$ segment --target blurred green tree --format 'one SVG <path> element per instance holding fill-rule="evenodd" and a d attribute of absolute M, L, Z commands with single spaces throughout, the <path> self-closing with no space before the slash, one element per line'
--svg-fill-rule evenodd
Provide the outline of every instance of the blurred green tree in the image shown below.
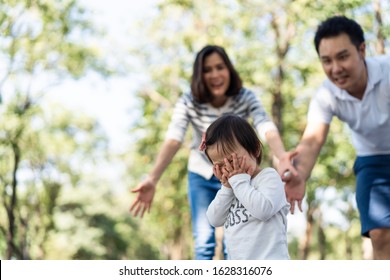
<path fill-rule="evenodd" d="M 44 97 L 50 92 L 50 88 L 60 84 L 67 79 L 78 79 L 92 71 L 103 76 L 111 75 L 114 71 L 107 66 L 106 58 L 102 58 L 92 38 L 99 35 L 91 24 L 88 12 L 74 0 L 31 1 L 27 0 L 7 0 L 0 3 L 0 96 L 4 97 L 0 109 L 0 193 L 0 257 L 7 259 L 122 259 L 144 257 L 158 259 L 158 255 L 146 239 L 147 234 L 139 233 L 137 225 L 132 221 L 120 199 L 113 189 L 111 183 L 96 174 L 97 163 L 109 162 L 112 158 L 107 149 L 107 137 L 96 120 L 82 113 L 66 110 L 58 105 L 44 102 Z M 123 208 L 115 209 L 119 203 Z"/>

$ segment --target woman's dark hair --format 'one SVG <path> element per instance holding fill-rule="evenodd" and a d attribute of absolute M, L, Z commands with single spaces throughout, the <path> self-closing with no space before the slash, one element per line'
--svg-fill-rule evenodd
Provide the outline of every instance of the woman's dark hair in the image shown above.
<path fill-rule="evenodd" d="M 206 147 L 205 152 L 210 161 L 211 161 L 207 153 L 207 147 L 216 144 L 217 151 L 226 154 L 233 153 L 238 143 L 251 155 L 255 157 L 258 164 L 260 165 L 262 160 L 263 146 L 252 126 L 244 119 L 236 115 L 228 114 L 220 117 L 211 124 L 206 131 Z"/>
<path fill-rule="evenodd" d="M 202 50 L 198 52 L 193 67 L 193 73 L 191 81 L 191 88 L 192 94 L 195 100 L 201 103 L 206 103 L 212 101 L 213 97 L 210 91 L 209 91 L 203 78 L 204 68 L 204 64 L 206 57 L 214 53 L 219 54 L 222 58 L 228 69 L 230 74 L 230 84 L 225 96 L 233 96 L 238 94 L 242 87 L 242 81 L 238 73 L 235 69 L 230 60 L 227 54 L 223 48 L 219 46 L 213 45 L 206 45 Z"/>
<path fill-rule="evenodd" d="M 355 46 L 358 49 L 365 40 L 364 37 L 364 33 L 360 25 L 356 22 L 344 16 L 335 16 L 330 18 L 329 18 L 320 24 L 317 29 L 314 39 L 314 42 L 317 53 L 319 54 L 319 47 L 320 41 L 324 38 L 334 37 L 344 33 L 349 36 L 350 40 Z"/>

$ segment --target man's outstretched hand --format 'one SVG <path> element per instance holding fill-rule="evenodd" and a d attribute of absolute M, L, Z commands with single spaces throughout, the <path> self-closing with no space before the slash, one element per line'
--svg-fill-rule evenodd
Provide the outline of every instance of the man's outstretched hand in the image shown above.
<path fill-rule="evenodd" d="M 305 193 L 305 180 L 302 179 L 299 174 L 296 176 L 291 175 L 289 179 L 285 184 L 285 189 L 287 201 L 289 202 L 291 206 L 290 210 L 292 215 L 293 213 L 294 215 L 295 207 L 296 202 L 297 204 L 299 209 L 302 213 L 302 203 Z"/>

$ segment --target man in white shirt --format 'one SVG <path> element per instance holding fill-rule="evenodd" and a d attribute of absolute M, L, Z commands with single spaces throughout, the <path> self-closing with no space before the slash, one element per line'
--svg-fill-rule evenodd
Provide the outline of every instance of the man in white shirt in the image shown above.
<path fill-rule="evenodd" d="M 365 49 L 364 34 L 359 24 L 352 20 L 342 16 L 336 16 L 326 20 L 319 25 L 314 40 L 316 49 L 324 71 L 328 78 L 317 91 L 310 102 L 307 125 L 297 149 L 299 155 L 293 159 L 299 175 L 285 178 L 286 183 L 285 187 L 288 200 L 291 204 L 291 210 L 293 214 L 296 201 L 301 210 L 301 203 L 305 193 L 305 182 L 309 177 L 322 147 L 326 140 L 330 125 L 333 116 L 337 116 L 340 120 L 348 124 L 352 132 L 352 143 L 356 150 L 357 157 L 354 167 L 356 178 L 356 198 L 362 227 L 361 232 L 362 236 L 370 237 L 373 247 L 374 259 L 390 259 L 390 56 L 385 56 L 370 58 L 365 58 Z"/>

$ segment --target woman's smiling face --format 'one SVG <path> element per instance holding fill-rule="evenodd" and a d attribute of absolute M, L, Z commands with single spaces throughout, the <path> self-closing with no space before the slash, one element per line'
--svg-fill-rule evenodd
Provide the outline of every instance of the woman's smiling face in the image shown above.
<path fill-rule="evenodd" d="M 204 62 L 203 71 L 203 77 L 207 87 L 211 94 L 216 98 L 220 97 L 224 97 L 230 85 L 230 73 L 228 68 L 222 58 L 218 53 L 214 52 L 205 58 Z"/>

